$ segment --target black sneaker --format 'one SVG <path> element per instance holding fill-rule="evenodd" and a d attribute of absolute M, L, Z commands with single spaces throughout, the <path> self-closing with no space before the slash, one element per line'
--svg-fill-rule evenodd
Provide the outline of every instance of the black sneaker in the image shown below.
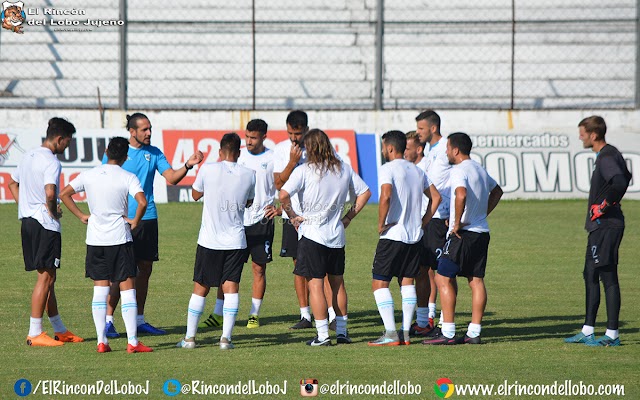
<path fill-rule="evenodd" d="M 329 330 L 334 331 L 336 331 L 337 324 L 336 319 L 335 319 L 331 321 L 328 326 L 329 326 Z"/>
<path fill-rule="evenodd" d="M 456 344 L 481 344 L 481 340 L 480 336 L 473 338 L 470 337 L 465 334 L 464 337 L 459 338 L 456 340 Z"/>
<path fill-rule="evenodd" d="M 455 345 L 457 342 L 455 338 L 455 336 L 452 338 L 448 338 L 442 334 L 439 335 L 431 339 L 429 339 L 422 341 L 422 344 L 427 345 Z"/>
<path fill-rule="evenodd" d="M 329 337 L 323 340 L 319 340 L 317 336 L 315 338 L 306 342 L 306 345 L 311 346 L 331 346 L 331 341 Z"/>
<path fill-rule="evenodd" d="M 290 329 L 296 330 L 299 329 L 306 329 L 311 328 L 313 327 L 312 322 L 303 317 L 294 325 L 289 328 Z"/>
<path fill-rule="evenodd" d="M 337 337 L 337 344 L 350 344 L 352 343 L 352 339 L 347 336 L 348 335 L 338 334 Z"/>
<path fill-rule="evenodd" d="M 442 335 L 442 332 L 440 327 L 435 327 L 430 333 L 425 336 L 426 339 L 432 339 L 441 335 Z"/>

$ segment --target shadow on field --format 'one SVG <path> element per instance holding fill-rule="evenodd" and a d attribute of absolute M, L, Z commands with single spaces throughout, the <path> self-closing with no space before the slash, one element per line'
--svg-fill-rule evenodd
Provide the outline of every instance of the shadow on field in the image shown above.
<path fill-rule="evenodd" d="M 483 323 L 482 330 L 483 342 L 490 343 L 509 341 L 530 341 L 546 339 L 563 339 L 578 333 L 584 323 L 584 315 L 578 315 L 554 316 L 540 316 L 524 318 L 517 318 L 495 319 L 489 320 Z M 625 325 L 624 321 L 620 321 L 620 333 L 635 333 L 639 330 L 635 328 L 622 329 Z M 596 336 L 604 335 L 605 323 L 599 321 L 596 331 Z"/>

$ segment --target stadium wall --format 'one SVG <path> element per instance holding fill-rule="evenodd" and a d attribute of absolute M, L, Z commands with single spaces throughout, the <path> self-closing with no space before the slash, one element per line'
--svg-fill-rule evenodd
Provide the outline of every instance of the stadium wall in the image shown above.
<path fill-rule="evenodd" d="M 469 133 L 475 142 L 472 157 L 483 164 L 504 189 L 506 198 L 541 199 L 586 198 L 595 155 L 578 140 L 577 124 L 584 117 L 596 114 L 604 117 L 608 126 L 607 141 L 621 150 L 635 178 L 629 188 L 627 198 L 640 200 L 640 112 L 634 111 L 589 110 L 585 111 L 441 111 L 443 135 L 458 131 Z M 89 110 L 48 110 L 2 109 L 0 113 L 3 122 L 0 128 L 0 203 L 13 200 L 7 187 L 11 170 L 15 168 L 25 151 L 40 144 L 50 117 L 59 116 L 69 119 L 77 128 L 76 139 L 60 158 L 63 166 L 62 185 L 66 185 L 78 172 L 99 164 L 109 137 L 129 135 L 124 128 L 125 111 L 107 110 L 103 114 Z M 152 144 L 162 149 L 175 168 L 180 167 L 195 148 L 216 156 L 219 136 L 228 131 L 241 132 L 250 119 L 261 118 L 268 122 L 270 145 L 286 139 L 285 122 L 287 111 L 227 111 L 221 112 L 167 111 L 147 113 L 153 125 Z M 328 132 L 338 153 L 354 167 L 372 189 L 372 202 L 377 202 L 378 194 L 377 170 L 381 163 L 379 142 L 381 134 L 392 129 L 407 131 L 414 129 L 417 112 L 395 111 L 312 111 L 309 115 L 310 127 L 318 127 Z M 155 196 L 157 202 L 176 201 L 190 201 L 189 189 L 197 171 L 195 167 L 179 186 L 167 186 L 164 179 L 156 179 Z"/>

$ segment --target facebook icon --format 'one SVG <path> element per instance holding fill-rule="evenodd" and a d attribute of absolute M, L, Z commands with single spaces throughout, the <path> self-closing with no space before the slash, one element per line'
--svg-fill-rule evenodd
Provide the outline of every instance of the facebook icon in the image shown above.
<path fill-rule="evenodd" d="M 30 394 L 32 389 L 32 385 L 30 381 L 25 379 L 18 379 L 14 385 L 14 391 L 18 396 L 23 397 L 24 397 Z"/>

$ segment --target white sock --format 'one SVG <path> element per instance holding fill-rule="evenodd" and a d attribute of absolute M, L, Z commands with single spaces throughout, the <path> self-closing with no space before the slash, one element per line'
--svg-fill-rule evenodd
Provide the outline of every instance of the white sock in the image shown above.
<path fill-rule="evenodd" d="M 136 320 L 137 326 L 142 325 L 145 323 L 144 315 L 142 314 L 143 315 L 138 315 L 136 316 Z"/>
<path fill-rule="evenodd" d="M 436 303 L 428 303 L 428 310 L 429 310 L 428 314 L 428 318 L 434 319 L 436 314 Z"/>
<path fill-rule="evenodd" d="M 335 317 L 336 323 L 336 334 L 339 335 L 341 334 L 346 336 L 347 334 L 347 321 L 348 319 L 347 315 L 343 315 L 345 316 L 337 316 Z"/>
<path fill-rule="evenodd" d="M 384 324 L 385 330 L 390 331 L 396 331 L 395 321 L 394 316 L 394 308 L 393 299 L 390 292 L 389 288 L 382 288 L 374 291 L 374 297 L 376 301 L 379 312 Z"/>
<path fill-rule="evenodd" d="M 189 302 L 188 309 L 187 326 L 185 338 L 187 339 L 196 337 L 197 328 L 199 320 L 205 308 L 206 298 L 195 294 L 192 294 Z"/>
<path fill-rule="evenodd" d="M 583 325 L 582 329 L 582 333 L 586 336 L 588 336 L 594 334 L 594 328 L 593 326 Z"/>
<path fill-rule="evenodd" d="M 226 337 L 227 339 L 231 340 L 231 336 L 235 323 L 238 312 L 239 304 L 239 293 L 225 293 L 224 295 L 223 320 L 222 337 Z"/>
<path fill-rule="evenodd" d="M 109 286 L 94 286 L 92 305 L 92 313 L 97 336 L 97 342 L 100 343 L 108 344 L 105 330 L 106 326 L 106 320 L 107 298 L 110 290 Z"/>
<path fill-rule="evenodd" d="M 326 340 L 329 336 L 329 334 L 328 319 L 317 320 L 316 318 L 315 323 L 317 331 L 318 339 L 320 341 Z"/>
<path fill-rule="evenodd" d="M 250 315 L 253 315 L 258 316 L 259 314 L 261 305 L 263 300 L 262 299 L 252 298 L 252 303 L 251 308 Z"/>
<path fill-rule="evenodd" d="M 114 323 L 114 319 L 113 315 L 106 315 L 106 321 L 107 323 L 111 322 L 112 324 Z"/>
<path fill-rule="evenodd" d="M 615 340 L 616 339 L 619 337 L 619 330 L 613 330 L 607 329 L 605 335 Z"/>
<path fill-rule="evenodd" d="M 39 336 L 42 332 L 42 318 L 36 318 L 30 317 L 30 327 L 28 336 L 33 337 Z"/>
<path fill-rule="evenodd" d="M 310 307 L 308 306 L 306 307 L 300 307 L 301 320 L 303 318 L 309 320 L 307 321 L 311 321 L 311 314 Z"/>
<path fill-rule="evenodd" d="M 137 336 L 137 320 L 138 316 L 136 296 L 136 289 L 128 289 L 130 290 L 121 291 L 121 310 L 122 318 L 124 322 L 128 340 L 128 344 L 136 347 L 138 343 Z"/>
<path fill-rule="evenodd" d="M 224 299 L 217 299 L 216 297 L 216 302 L 213 313 L 217 315 L 222 316 L 223 314 L 223 309 Z"/>
<path fill-rule="evenodd" d="M 450 323 L 442 322 L 442 326 L 441 330 L 443 335 L 446 337 L 450 339 L 454 337 L 455 335 L 455 323 Z"/>
<path fill-rule="evenodd" d="M 336 318 L 336 314 L 334 309 L 333 307 L 329 307 L 328 310 L 328 319 L 330 322 L 332 321 Z"/>
<path fill-rule="evenodd" d="M 474 338 L 480 336 L 481 330 L 481 324 L 477 324 L 471 323 L 468 326 L 467 336 L 470 338 Z"/>
<path fill-rule="evenodd" d="M 64 324 L 61 319 L 60 315 L 59 314 L 53 317 L 49 317 L 49 320 L 52 325 L 54 329 L 54 332 L 64 333 L 68 330 Z"/>
<path fill-rule="evenodd" d="M 415 287 L 415 285 L 405 285 L 401 286 L 402 308 L 403 312 L 402 325 L 402 330 L 406 331 L 410 330 L 411 325 L 417 302 L 417 297 Z"/>
<path fill-rule="evenodd" d="M 417 307 L 416 310 L 416 316 L 417 314 L 416 321 L 417 323 L 420 328 L 424 328 L 428 325 L 429 319 L 428 321 L 429 308 L 427 307 Z"/>

